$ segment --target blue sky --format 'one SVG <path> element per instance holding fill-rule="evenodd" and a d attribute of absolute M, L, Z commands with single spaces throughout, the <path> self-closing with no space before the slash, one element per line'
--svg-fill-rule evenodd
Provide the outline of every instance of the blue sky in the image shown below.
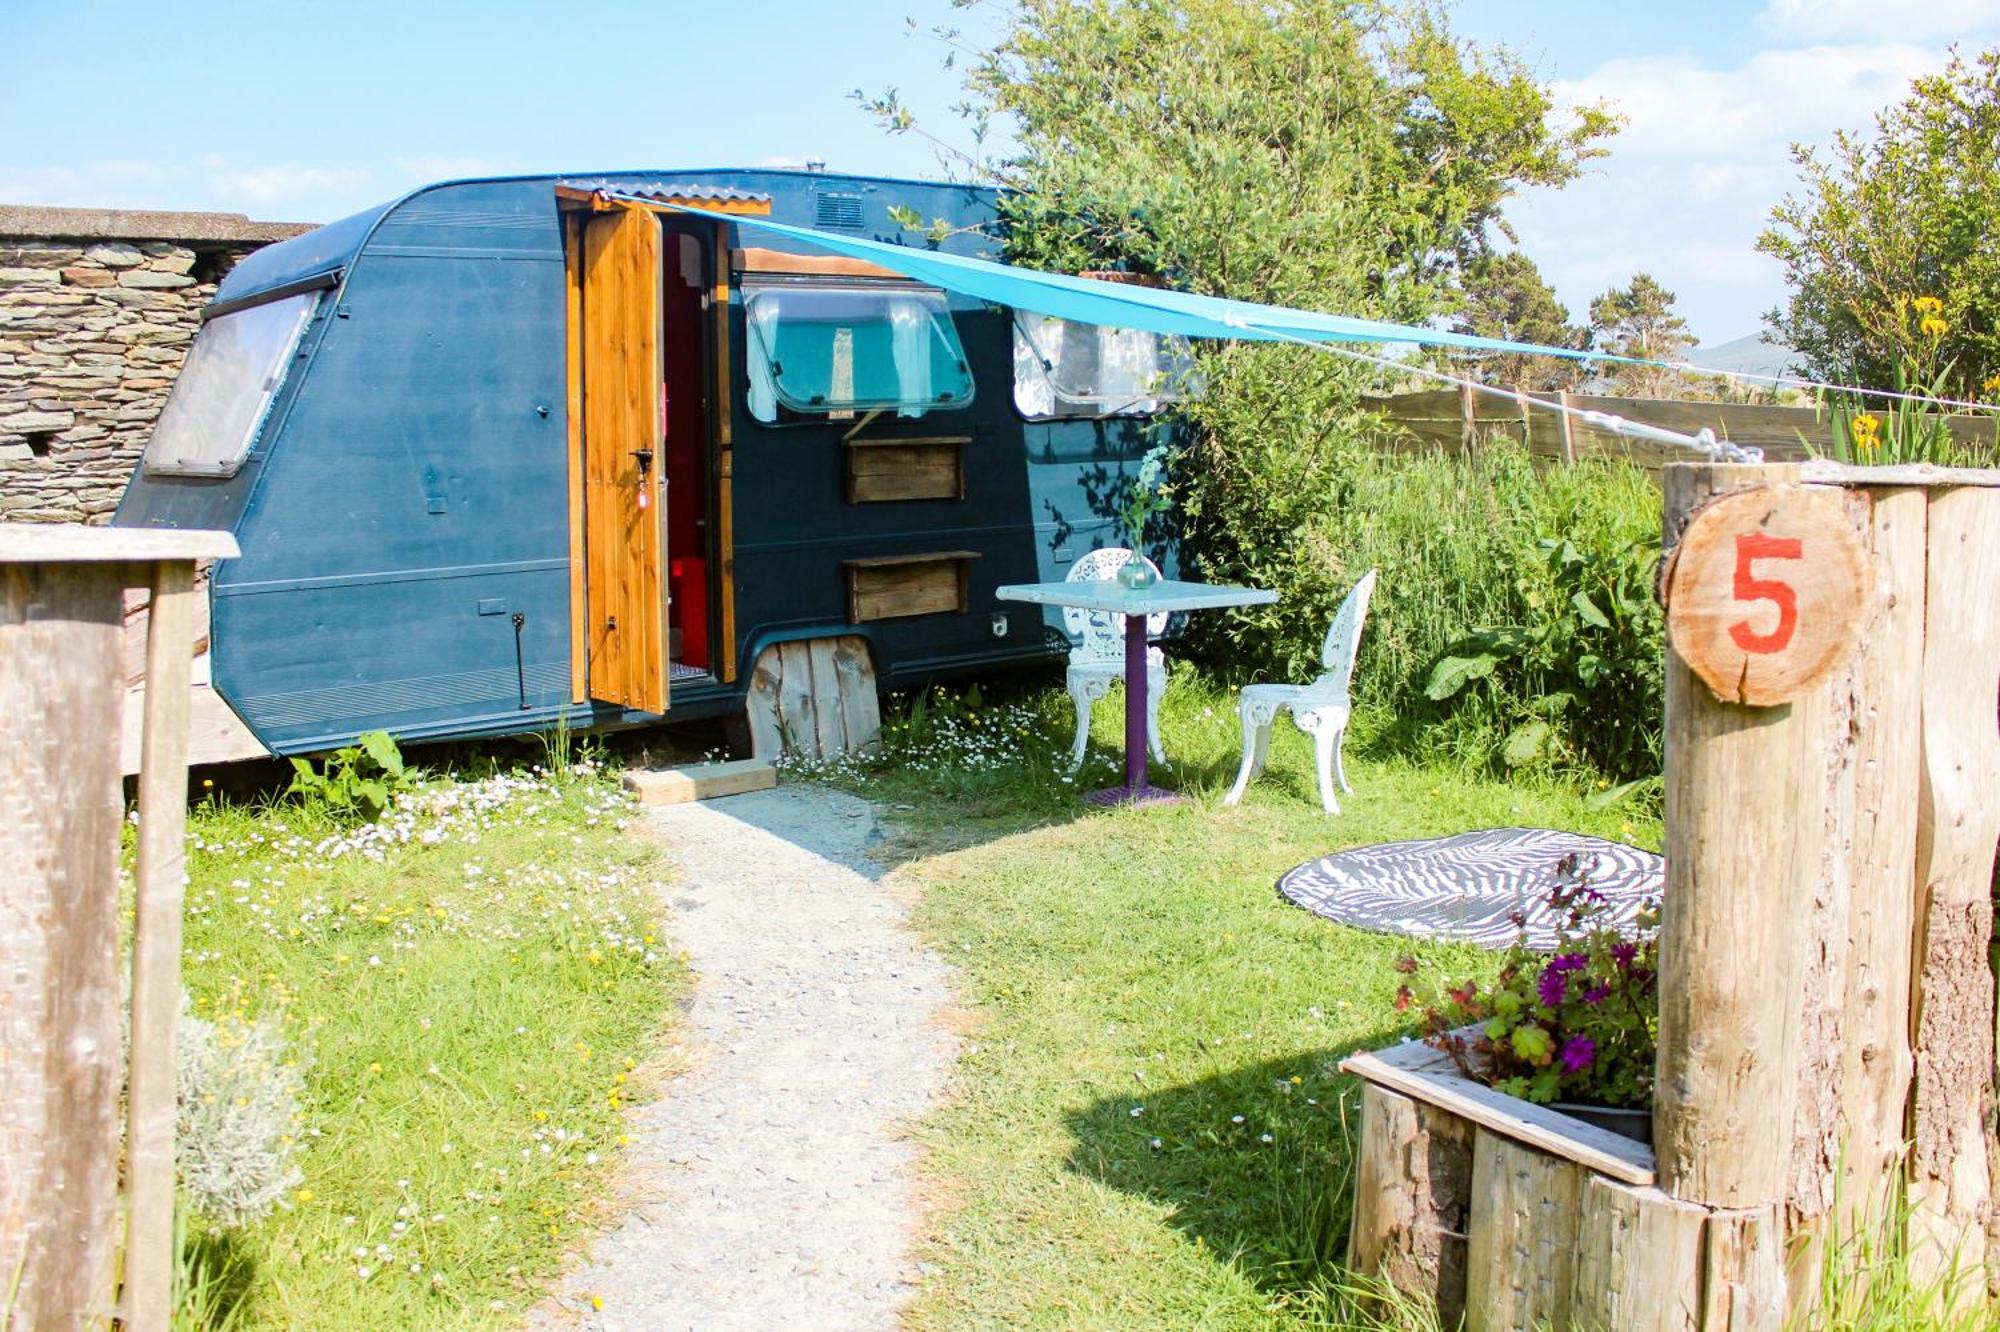
<path fill-rule="evenodd" d="M 233 210 L 271 219 L 327 221 L 429 180 L 484 172 L 827 162 L 835 168 L 901 175 L 934 174 L 937 164 L 921 139 L 881 135 L 846 95 L 891 86 L 943 127 L 957 87 L 924 30 L 941 21 L 977 30 L 988 20 L 939 0 L 574 0 L 562 5 L 514 0 L 358 0 L 313 6 L 286 0 L 0 0 L 0 202 Z M 1460 0 L 1454 21 L 1466 35 L 1515 48 L 1567 103 L 1607 100 L 1631 123 L 1585 181 L 1518 200 L 1508 210 L 1523 242 L 1579 317 L 1591 296 L 1643 267 L 1676 291 L 1697 334 L 1712 342 L 1748 333 L 1784 291 L 1774 266 L 1751 249 L 1766 213 L 1793 181 L 1785 145 L 1864 125 L 1916 75 L 1940 67 L 1954 39 L 1970 50 L 2000 42 L 2000 0 L 1701 0 L 1618 8 L 1596 0 Z"/>

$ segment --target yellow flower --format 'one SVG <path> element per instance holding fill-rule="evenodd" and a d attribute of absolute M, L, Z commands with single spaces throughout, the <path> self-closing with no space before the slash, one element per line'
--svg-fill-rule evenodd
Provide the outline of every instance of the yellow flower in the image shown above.
<path fill-rule="evenodd" d="M 315 1195 L 313 1190 L 309 1188 L 300 1188 L 295 1195 L 295 1200 L 299 1203 L 307 1203 L 313 1200 Z"/>
<path fill-rule="evenodd" d="M 1942 338 L 1949 330 L 1949 324 L 1941 318 L 1934 316 L 1927 316 L 1919 323 L 1920 331 L 1925 335 L 1932 338 Z"/>
<path fill-rule="evenodd" d="M 1922 314 L 1932 315 L 1941 314 L 1943 307 L 1942 300 L 1933 296 L 1920 296 L 1915 298 L 1912 303 L 1915 309 Z"/>

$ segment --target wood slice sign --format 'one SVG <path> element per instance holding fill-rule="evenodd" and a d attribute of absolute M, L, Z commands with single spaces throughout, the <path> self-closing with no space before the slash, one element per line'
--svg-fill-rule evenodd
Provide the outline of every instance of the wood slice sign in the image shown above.
<path fill-rule="evenodd" d="M 1716 497 L 1695 512 L 1671 558 L 1665 577 L 1668 630 L 1673 649 L 1723 702 L 1772 707 L 1800 696 L 1819 684 L 1853 650 L 1865 621 L 1864 550 L 1837 491 L 1788 486 L 1742 490 Z"/>

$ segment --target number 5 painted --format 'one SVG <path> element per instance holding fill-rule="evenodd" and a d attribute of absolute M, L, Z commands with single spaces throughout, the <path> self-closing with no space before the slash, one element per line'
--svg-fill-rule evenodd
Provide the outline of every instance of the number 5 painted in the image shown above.
<path fill-rule="evenodd" d="M 1796 591 L 1789 583 L 1773 579 L 1760 579 L 1753 576 L 1752 562 L 1761 559 L 1802 559 L 1802 541 L 1798 538 L 1780 538 L 1761 533 L 1737 535 L 1733 593 L 1736 600 L 1746 602 L 1765 600 L 1775 603 L 1779 613 L 1776 628 L 1768 634 L 1757 634 L 1747 620 L 1730 625 L 1731 640 L 1746 653 L 1769 654 L 1783 651 L 1791 642 L 1797 627 L 1798 612 Z"/>

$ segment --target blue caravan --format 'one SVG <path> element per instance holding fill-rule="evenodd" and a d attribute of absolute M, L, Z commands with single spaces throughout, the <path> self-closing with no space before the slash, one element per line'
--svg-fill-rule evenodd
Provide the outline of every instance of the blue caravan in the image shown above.
<path fill-rule="evenodd" d="M 977 257 L 993 255 L 996 196 L 984 188 L 806 172 L 701 170 L 443 183 L 249 255 L 220 287 L 115 520 L 122 525 L 228 529 L 243 549 L 210 577 L 210 669 L 215 691 L 268 753 L 323 751 L 378 727 L 410 740 L 530 732 L 564 719 L 579 729 L 741 713 L 758 664 L 797 644 L 842 643 L 841 669 L 890 685 L 1044 659 L 1064 646 L 1039 609 L 995 602 L 996 585 L 1058 579 L 1092 547 L 1122 543 L 1113 514 L 1186 346 L 1175 337 L 1022 314 L 736 218 Z M 943 220 L 941 242 L 911 238 L 891 214 Z"/>

